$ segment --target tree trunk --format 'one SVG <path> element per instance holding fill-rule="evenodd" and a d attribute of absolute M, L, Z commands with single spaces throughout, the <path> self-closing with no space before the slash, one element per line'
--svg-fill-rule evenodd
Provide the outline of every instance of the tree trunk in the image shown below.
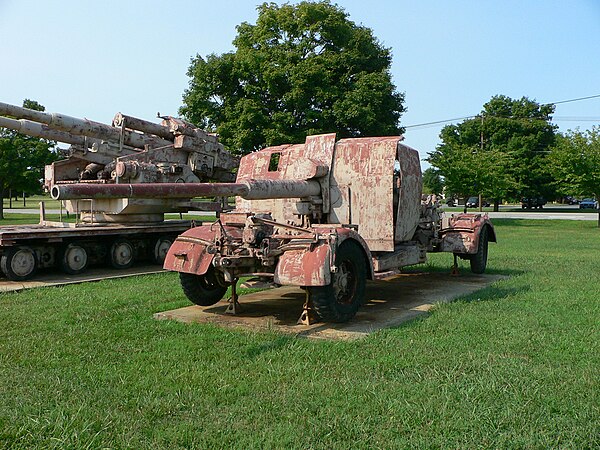
<path fill-rule="evenodd" d="M 494 200 L 494 204 L 493 211 L 498 213 L 499 209 L 500 200 L 496 200 L 498 199 Z"/>
<path fill-rule="evenodd" d="M 0 188 L 0 220 L 4 220 L 4 210 L 3 206 L 5 189 L 4 188 Z M 0 186 L 4 185 L 3 184 L 0 180 Z"/>

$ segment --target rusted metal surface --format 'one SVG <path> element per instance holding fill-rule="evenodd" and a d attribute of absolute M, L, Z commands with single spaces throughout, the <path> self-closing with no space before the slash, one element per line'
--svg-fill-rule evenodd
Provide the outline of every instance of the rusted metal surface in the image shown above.
<path fill-rule="evenodd" d="M 485 226 L 490 227 L 491 233 L 489 237 L 489 241 L 496 242 L 496 235 L 490 220 L 487 215 L 463 213 L 444 218 L 442 222 L 441 234 L 443 238 L 442 242 L 441 251 L 462 254 L 471 254 L 476 253 L 478 248 L 481 229 Z"/>
<path fill-rule="evenodd" d="M 0 125 L 29 135 L 71 144 L 67 160 L 56 162 L 45 169 L 45 187 L 50 191 L 54 186 L 79 183 L 98 183 L 96 194 L 91 192 L 94 187 L 83 187 L 77 199 L 90 198 L 95 200 L 92 210 L 80 211 L 77 203 L 67 202 L 65 206 L 68 213 L 80 214 L 83 221 L 93 220 L 129 223 L 133 220 L 144 221 L 144 204 L 150 221 L 156 221 L 156 214 L 168 212 L 182 212 L 192 209 L 201 209 L 203 204 L 190 202 L 191 197 L 182 194 L 170 196 L 168 190 L 156 194 L 151 201 L 121 202 L 117 205 L 112 199 L 124 192 L 117 188 L 109 192 L 103 185 L 110 184 L 195 183 L 207 181 L 232 182 L 235 178 L 234 171 L 239 163 L 239 158 L 230 155 L 218 141 L 217 137 L 180 119 L 169 116 L 164 117 L 160 124 L 118 113 L 111 125 L 73 117 L 58 113 L 46 113 L 0 102 Z M 127 195 L 120 198 L 131 198 Z"/>
<path fill-rule="evenodd" d="M 159 146 L 169 145 L 169 141 L 157 137 L 153 137 L 126 130 L 121 131 L 114 127 L 99 122 L 95 122 L 88 119 L 80 119 L 58 113 L 48 113 L 37 111 L 0 102 L 0 114 L 25 119 L 47 125 L 49 128 L 77 135 L 89 135 L 99 139 L 114 141 L 118 142 L 121 138 L 124 144 L 133 147 L 142 148 L 146 145 Z"/>
<path fill-rule="evenodd" d="M 331 247 L 325 243 L 323 243 L 313 249 L 290 250 L 286 252 L 279 258 L 274 277 L 274 282 L 280 285 L 309 286 L 321 286 L 328 285 L 331 281 Z"/>
<path fill-rule="evenodd" d="M 395 226 L 394 243 L 400 243 L 410 240 L 413 236 L 416 230 L 419 221 L 421 209 L 421 195 L 422 191 L 421 172 L 419 161 L 419 156 L 417 151 L 403 144 L 398 143 L 398 149 L 397 158 L 398 164 L 395 170 L 398 186 L 394 188 L 397 193 L 397 206 L 395 205 Z"/>
<path fill-rule="evenodd" d="M 318 182 L 309 180 L 253 180 L 240 183 L 173 183 L 147 184 L 143 183 L 133 184 L 104 184 L 100 185 L 85 183 L 57 185 L 53 186 L 51 193 L 52 198 L 56 200 L 131 198 L 148 199 L 157 199 L 165 198 L 169 199 L 220 196 L 239 196 L 249 200 L 258 199 L 302 198 L 319 195 L 320 191 L 320 186 Z"/>
<path fill-rule="evenodd" d="M 480 215 L 459 215 L 443 219 L 436 196 L 421 196 L 421 173 L 417 151 L 401 143 L 402 137 L 344 139 L 335 144 L 332 135 L 308 137 L 304 144 L 284 145 L 265 149 L 242 157 L 236 185 L 248 186 L 248 191 L 240 193 L 236 201 L 236 211 L 223 215 L 221 221 L 202 231 L 189 231 L 171 249 L 171 256 L 164 268 L 203 275 L 211 264 L 227 283 L 235 284 L 241 276 L 255 276 L 278 285 L 296 285 L 305 287 L 308 299 L 304 305 L 301 320 L 305 321 L 309 310 L 317 314 L 326 314 L 334 320 L 350 318 L 361 301 L 353 295 L 361 290 L 357 277 L 377 279 L 399 272 L 401 268 L 425 262 L 429 251 L 449 251 L 461 256 L 481 252 L 482 258 L 487 258 L 487 246 L 478 245 L 483 226 L 490 226 L 489 241 L 495 241 L 495 234 L 488 218 Z M 330 312 L 339 307 L 323 299 L 323 295 L 337 296 L 339 286 L 352 286 L 339 312 Z M 314 305 L 313 294 L 318 296 L 318 308 Z M 323 286 L 330 290 L 313 290 Z M 349 314 L 345 308 L 353 308 Z"/>
<path fill-rule="evenodd" d="M 331 189 L 332 209 L 329 221 L 345 224 L 355 224 L 372 251 L 394 251 L 394 243 L 410 239 L 415 230 L 419 212 L 420 184 L 420 168 L 418 164 L 418 152 L 400 144 L 401 137 L 345 139 L 338 142 L 332 172 Z M 394 209 L 394 194 L 402 196 L 401 202 L 402 208 Z M 394 219 L 394 213 L 402 216 L 401 220 Z"/>

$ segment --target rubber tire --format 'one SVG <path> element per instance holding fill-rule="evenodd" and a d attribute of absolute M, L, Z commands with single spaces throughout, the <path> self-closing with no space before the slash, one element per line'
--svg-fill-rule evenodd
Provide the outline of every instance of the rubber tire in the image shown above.
<path fill-rule="evenodd" d="M 32 278 L 37 271 L 38 265 L 37 257 L 34 251 L 30 247 L 22 246 L 17 247 L 11 247 L 7 248 L 0 259 L 0 268 L 7 278 L 12 281 L 24 281 Z M 21 275 L 14 272 L 12 266 L 14 258 L 21 252 L 26 252 L 33 256 L 32 267 L 29 272 Z"/>
<path fill-rule="evenodd" d="M 162 237 L 157 238 L 152 249 L 152 260 L 155 264 L 159 265 L 163 265 L 168 250 L 173 242 L 173 238 L 165 236 L 160 236 Z M 168 247 L 166 247 L 166 250 L 163 255 L 163 250 L 165 249 L 164 245 L 168 243 Z"/>
<path fill-rule="evenodd" d="M 109 257 L 110 263 L 113 268 L 121 270 L 126 269 L 132 266 L 134 262 L 135 258 L 135 251 L 134 247 L 130 241 L 126 239 L 119 239 L 114 241 L 110 248 Z M 124 263 L 119 261 L 115 259 L 115 253 L 118 247 L 124 245 L 129 246 L 131 254 L 131 258 Z"/>
<path fill-rule="evenodd" d="M 193 303 L 200 306 L 210 306 L 215 304 L 221 300 L 227 291 L 227 286 L 218 280 L 216 272 L 213 266 L 210 266 L 205 274 L 201 275 L 180 272 L 180 282 L 183 290 L 187 298 Z"/>
<path fill-rule="evenodd" d="M 365 294 L 367 271 L 366 263 L 362 249 L 355 243 L 351 241 L 345 241 L 337 250 L 334 262 L 339 271 L 331 274 L 332 279 L 330 284 L 326 286 L 311 286 L 307 287 L 313 309 L 322 322 L 346 323 L 355 316 L 358 309 L 365 301 Z M 336 287 L 340 277 L 346 274 L 350 276 L 349 286 L 345 294 Z M 337 299 L 343 295 L 347 298 Z"/>
<path fill-rule="evenodd" d="M 65 273 L 72 275 L 76 275 L 82 273 L 86 270 L 88 266 L 89 258 L 86 250 L 83 246 L 71 243 L 61 249 L 58 256 L 58 260 L 61 270 Z M 69 250 L 74 248 L 79 248 L 84 251 L 85 255 L 85 262 L 83 266 L 77 269 L 72 268 L 69 264 L 67 258 Z"/>
<path fill-rule="evenodd" d="M 484 226 L 480 233 L 478 247 L 477 252 L 469 257 L 470 261 L 470 265 L 472 273 L 479 274 L 483 274 L 487 266 L 488 249 L 489 233 L 489 226 Z"/>

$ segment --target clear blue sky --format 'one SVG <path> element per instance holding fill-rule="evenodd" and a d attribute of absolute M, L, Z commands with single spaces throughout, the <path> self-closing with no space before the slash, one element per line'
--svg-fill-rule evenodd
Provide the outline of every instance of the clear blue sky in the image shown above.
<path fill-rule="evenodd" d="M 600 94 L 600 0 L 502 0 L 443 1 L 387 0 L 341 0 L 336 3 L 348 12 L 351 20 L 371 28 L 383 44 L 393 51 L 392 78 L 399 91 L 405 92 L 408 111 L 401 119 L 402 125 L 407 126 L 406 143 L 418 149 L 423 158 L 436 147 L 441 124 L 411 129 L 411 125 L 477 114 L 492 95 L 503 94 L 515 98 L 526 96 L 541 103 L 554 102 Z M 186 74 L 191 56 L 232 51 L 236 25 L 244 21 L 255 22 L 257 1 L 228 0 L 214 1 L 182 1 L 0 0 L 0 46 L 2 57 L 0 76 L 0 101 L 19 104 L 26 98 L 40 101 L 47 110 L 109 123 L 117 111 L 154 121 L 156 113 L 176 115 L 188 82 Z M 600 123 L 600 98 L 557 105 L 554 119 L 561 131 L 578 127 L 587 129 Z"/>

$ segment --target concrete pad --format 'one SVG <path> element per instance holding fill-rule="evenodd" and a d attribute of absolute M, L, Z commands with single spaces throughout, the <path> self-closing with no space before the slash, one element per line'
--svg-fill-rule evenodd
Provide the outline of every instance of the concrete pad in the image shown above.
<path fill-rule="evenodd" d="M 399 325 L 429 311 L 435 303 L 446 302 L 482 289 L 497 281 L 507 277 L 500 275 L 475 275 L 470 273 L 457 276 L 441 273 L 412 273 L 397 275 L 385 280 L 368 282 L 366 291 L 367 303 L 360 308 L 354 319 L 347 323 L 339 324 L 316 323 L 308 326 L 295 324 L 301 313 L 306 293 L 298 287 L 283 287 L 253 293 L 239 297 L 242 312 L 235 316 L 224 313 L 228 303 L 224 300 L 212 307 L 201 307 L 195 305 L 154 314 L 155 318 L 161 320 L 169 319 L 187 323 L 214 323 L 222 326 L 265 330 L 270 329 L 312 338 L 337 339 L 349 340 L 363 337 L 374 331 Z"/>
<path fill-rule="evenodd" d="M 147 274 L 157 273 L 165 271 L 160 266 L 156 265 L 141 265 L 122 270 L 102 268 L 94 268 L 86 270 L 86 272 L 78 275 L 70 275 L 55 271 L 41 272 L 37 274 L 34 280 L 17 282 L 8 280 L 4 278 L 0 279 L 0 292 L 13 292 L 31 288 L 63 285 L 68 284 L 73 284 L 92 281 L 98 281 L 111 278 L 119 278 Z"/>

